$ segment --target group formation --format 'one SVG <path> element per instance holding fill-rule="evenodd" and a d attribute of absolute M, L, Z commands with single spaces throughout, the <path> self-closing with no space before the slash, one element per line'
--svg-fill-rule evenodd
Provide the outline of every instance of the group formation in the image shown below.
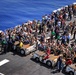
<path fill-rule="evenodd" d="M 30 44 L 31 47 L 32 45 L 36 44 L 36 50 L 46 51 L 47 51 L 48 55 L 49 57 L 49 52 L 53 53 L 55 52 L 57 54 L 63 53 L 66 58 L 68 57 L 71 58 L 72 61 L 76 63 L 76 59 L 74 61 L 74 58 L 76 58 L 76 21 L 74 18 L 76 17 L 76 4 L 71 4 L 73 5 L 68 5 L 57 10 L 54 10 L 51 14 L 42 16 L 42 20 L 40 21 L 41 20 L 36 20 L 30 21 L 30 20 L 26 23 L 21 24 L 23 25 L 19 25 L 11 29 L 7 29 L 5 32 L 1 31 L 0 32 L 0 44 L 2 47 L 3 49 L 4 47 L 4 53 L 5 53 L 9 51 L 13 51 L 14 47 L 14 44 L 16 41 L 20 41 L 19 42 L 18 46 L 21 48 L 22 48 L 24 44 Z M 48 51 L 46 50 L 50 49 L 50 51 Z"/>

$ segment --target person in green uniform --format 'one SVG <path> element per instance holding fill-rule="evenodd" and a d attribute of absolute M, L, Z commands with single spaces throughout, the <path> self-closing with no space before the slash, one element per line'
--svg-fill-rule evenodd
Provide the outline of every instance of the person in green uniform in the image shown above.
<path fill-rule="evenodd" d="M 51 39 L 52 41 L 55 35 L 55 33 L 53 29 L 51 31 Z"/>

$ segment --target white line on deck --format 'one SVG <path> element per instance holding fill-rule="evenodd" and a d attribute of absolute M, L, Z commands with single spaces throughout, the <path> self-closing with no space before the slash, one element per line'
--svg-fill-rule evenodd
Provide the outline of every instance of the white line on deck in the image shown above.
<path fill-rule="evenodd" d="M 1 66 L 9 62 L 9 60 L 7 59 L 3 59 L 5 60 L 0 61 L 0 66 Z"/>
<path fill-rule="evenodd" d="M 0 75 L 5 75 L 2 73 L 0 73 Z"/>

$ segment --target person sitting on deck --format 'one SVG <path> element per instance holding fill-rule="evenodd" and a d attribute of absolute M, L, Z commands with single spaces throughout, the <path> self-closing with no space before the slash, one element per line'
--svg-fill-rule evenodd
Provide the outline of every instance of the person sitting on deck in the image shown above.
<path fill-rule="evenodd" d="M 29 38 L 26 37 L 25 41 L 24 39 L 24 44 L 29 44 Z"/>
<path fill-rule="evenodd" d="M 22 48 L 23 47 L 23 43 L 21 39 L 19 42 L 19 47 Z"/>
<path fill-rule="evenodd" d="M 56 53 L 54 54 L 59 55 L 61 54 L 61 49 L 58 47 L 56 50 Z"/>
<path fill-rule="evenodd" d="M 72 63 L 72 62 L 71 58 L 67 57 L 65 65 L 66 63 L 66 66 L 69 65 L 73 64 Z"/>
<path fill-rule="evenodd" d="M 51 52 L 49 46 L 46 51 L 46 53 L 44 57 L 43 55 L 43 60 L 44 60 L 48 59 Z"/>

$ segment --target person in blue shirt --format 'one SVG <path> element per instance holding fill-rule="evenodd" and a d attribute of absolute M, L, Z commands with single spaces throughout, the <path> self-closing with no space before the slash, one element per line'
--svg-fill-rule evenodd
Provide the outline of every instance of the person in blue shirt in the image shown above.
<path fill-rule="evenodd" d="M 62 38 L 61 44 L 66 44 L 66 37 L 63 33 Z"/>

